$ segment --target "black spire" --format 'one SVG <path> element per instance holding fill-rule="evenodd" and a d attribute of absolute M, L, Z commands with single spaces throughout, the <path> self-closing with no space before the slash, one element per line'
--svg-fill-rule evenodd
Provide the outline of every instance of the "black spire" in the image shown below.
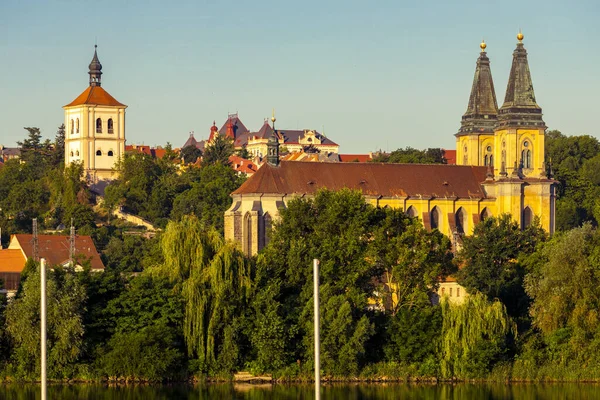
<path fill-rule="evenodd" d="M 273 166 L 279 166 L 279 142 L 277 134 L 274 130 L 268 140 L 267 147 L 267 163 Z"/>
<path fill-rule="evenodd" d="M 476 64 L 476 68 L 467 110 L 462 118 L 461 127 L 457 136 L 482 133 L 493 134 L 497 119 L 498 109 L 494 86 L 490 66 L 490 62 L 485 51 L 487 45 L 483 41 L 480 46 L 482 50 Z"/>
<path fill-rule="evenodd" d="M 89 66 L 89 72 L 90 78 L 89 82 L 90 86 L 101 86 L 102 66 L 98 58 L 97 53 L 97 45 L 94 45 L 95 49 L 93 58 Z"/>
<path fill-rule="evenodd" d="M 545 124 L 542 118 L 542 109 L 536 102 L 531 76 L 528 64 L 527 53 L 522 42 L 523 36 L 521 32 L 517 36 L 519 41 L 516 48 L 513 53 L 513 59 L 506 92 L 504 103 L 500 109 L 498 117 L 499 122 L 498 127 L 525 127 L 546 128 Z"/>

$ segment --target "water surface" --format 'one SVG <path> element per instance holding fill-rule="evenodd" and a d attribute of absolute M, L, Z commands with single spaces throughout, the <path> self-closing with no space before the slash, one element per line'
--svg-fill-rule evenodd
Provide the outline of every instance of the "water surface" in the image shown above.
<path fill-rule="evenodd" d="M 600 399 L 600 384 L 465 384 L 460 384 L 339 384 L 323 385 L 321 394 L 323 400 L 360 400 L 364 399 L 383 400 L 401 399 L 428 400 L 461 400 L 465 399 L 498 400 L 563 400 L 583 400 Z M 117 386 L 95 385 L 50 385 L 48 389 L 48 399 L 74 400 L 87 399 L 110 400 L 160 400 L 173 399 L 192 400 L 219 399 L 250 400 L 305 400 L 314 399 L 314 387 L 310 385 L 246 385 L 213 384 L 209 385 L 165 385 L 155 386 L 139 385 Z M 22 385 L 11 384 L 0 386 L 0 399 L 21 400 L 40 399 L 39 386 L 30 384 Z"/>

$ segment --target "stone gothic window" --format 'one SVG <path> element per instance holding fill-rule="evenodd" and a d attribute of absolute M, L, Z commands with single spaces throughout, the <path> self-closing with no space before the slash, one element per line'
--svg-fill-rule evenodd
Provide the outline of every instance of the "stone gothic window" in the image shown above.
<path fill-rule="evenodd" d="M 532 225 L 533 219 L 533 213 L 529 207 L 528 205 L 523 211 L 522 225 L 524 229 Z"/>
<path fill-rule="evenodd" d="M 112 118 L 109 118 L 107 122 L 107 132 L 110 134 L 114 133 L 114 129 L 113 122 Z"/>
<path fill-rule="evenodd" d="M 96 133 L 102 133 L 102 122 L 101 118 L 98 118 L 96 121 Z"/>
<path fill-rule="evenodd" d="M 411 206 L 407 209 L 406 214 L 410 217 L 416 218 L 418 215 L 416 210 L 415 207 Z"/>
<path fill-rule="evenodd" d="M 460 207 L 455 214 L 455 216 L 456 230 L 458 234 L 465 234 L 466 213 L 462 207 Z"/>
<path fill-rule="evenodd" d="M 440 227 L 439 223 L 440 221 L 440 212 L 437 206 L 432 209 L 430 216 L 430 220 L 431 228 L 434 229 L 439 229 Z"/>

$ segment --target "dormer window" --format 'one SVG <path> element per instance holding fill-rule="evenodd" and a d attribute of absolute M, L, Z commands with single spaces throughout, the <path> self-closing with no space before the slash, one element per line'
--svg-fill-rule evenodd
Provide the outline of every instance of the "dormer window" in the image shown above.
<path fill-rule="evenodd" d="M 107 122 L 107 130 L 109 134 L 115 133 L 114 132 L 113 126 L 113 122 L 112 118 L 109 118 Z"/>
<path fill-rule="evenodd" d="M 102 133 L 102 122 L 101 118 L 98 118 L 96 121 L 96 133 Z"/>

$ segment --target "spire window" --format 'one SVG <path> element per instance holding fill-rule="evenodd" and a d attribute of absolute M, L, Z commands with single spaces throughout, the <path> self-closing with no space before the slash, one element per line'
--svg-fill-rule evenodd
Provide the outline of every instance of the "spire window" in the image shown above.
<path fill-rule="evenodd" d="M 526 140 L 523 144 L 521 155 L 521 162 L 524 169 L 528 169 L 532 168 L 532 152 L 530 148 L 530 142 Z"/>
<path fill-rule="evenodd" d="M 107 122 L 107 132 L 110 134 L 114 133 L 114 129 L 113 122 L 112 118 L 109 118 Z"/>
<path fill-rule="evenodd" d="M 101 118 L 98 118 L 96 121 L 96 133 L 102 133 L 102 122 Z"/>

